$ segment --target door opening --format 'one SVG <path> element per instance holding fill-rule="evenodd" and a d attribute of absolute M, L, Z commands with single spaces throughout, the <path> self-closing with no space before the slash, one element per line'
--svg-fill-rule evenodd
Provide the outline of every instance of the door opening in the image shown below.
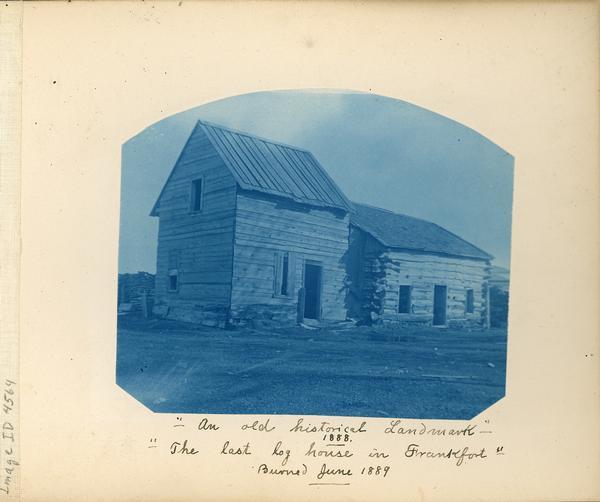
<path fill-rule="evenodd" d="M 433 313 L 433 326 L 446 326 L 446 316 L 447 290 L 447 286 L 439 285 L 435 285 L 434 288 Z"/>
<path fill-rule="evenodd" d="M 304 269 L 304 318 L 319 320 L 321 316 L 321 295 L 322 273 L 322 266 L 320 265 L 306 262 Z"/>

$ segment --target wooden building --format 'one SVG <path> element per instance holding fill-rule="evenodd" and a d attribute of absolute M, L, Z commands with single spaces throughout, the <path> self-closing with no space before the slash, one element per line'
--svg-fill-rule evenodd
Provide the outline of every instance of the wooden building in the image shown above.
<path fill-rule="evenodd" d="M 349 294 L 350 315 L 375 321 L 440 326 L 484 327 L 489 325 L 489 298 L 488 283 L 492 256 L 434 223 L 370 206 L 355 203 L 350 226 L 349 262 L 348 271 L 351 286 Z"/>
<path fill-rule="evenodd" d="M 183 149 L 151 213 L 159 218 L 159 226 L 155 302 L 155 313 L 172 318 L 221 326 L 227 323 L 269 322 L 288 323 L 304 319 L 327 320 L 342 320 L 346 318 L 345 295 L 346 274 L 344 256 L 347 251 L 350 203 L 310 152 L 199 120 Z"/>
<path fill-rule="evenodd" d="M 126 273 L 118 275 L 118 312 L 143 312 L 146 316 L 151 308 L 155 287 L 155 275 L 145 272 L 139 272 L 135 273 Z"/>
<path fill-rule="evenodd" d="M 310 152 L 199 120 L 192 132 L 162 190 L 150 214 L 159 217 L 159 227 L 154 312 L 160 316 L 218 326 L 254 323 L 294 323 L 308 319 L 323 321 L 344 320 L 348 318 L 435 325 L 485 325 L 487 315 L 487 284 L 491 256 L 435 224 L 349 201 Z"/>

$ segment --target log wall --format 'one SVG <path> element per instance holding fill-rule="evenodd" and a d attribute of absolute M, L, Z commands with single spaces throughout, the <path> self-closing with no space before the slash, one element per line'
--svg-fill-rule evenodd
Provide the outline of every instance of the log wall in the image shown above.
<path fill-rule="evenodd" d="M 385 248 L 369 235 L 361 232 L 361 236 L 354 240 L 361 244 L 362 265 L 359 272 L 354 273 L 355 280 L 358 281 L 362 297 L 361 305 L 355 311 L 361 311 L 363 317 L 370 317 L 370 320 L 411 325 L 433 325 L 433 315 L 434 285 L 447 285 L 447 325 L 459 327 L 485 327 L 487 304 L 487 290 L 490 273 L 489 261 L 405 251 L 395 251 Z M 411 286 L 411 313 L 398 313 L 399 289 L 401 285 Z M 472 289 L 474 294 L 474 313 L 466 313 L 467 289 Z"/>
<path fill-rule="evenodd" d="M 322 320 L 342 320 L 346 318 L 345 258 L 348 248 L 349 217 L 346 212 L 319 208 L 312 208 L 286 199 L 239 191 L 237 197 L 231 314 L 232 323 L 243 324 L 254 320 L 284 322 L 297 322 L 299 290 L 303 285 L 303 266 L 306 259 L 322 263 Z M 275 288 L 277 269 L 277 257 L 283 253 L 289 253 L 289 296 L 278 295 Z"/>

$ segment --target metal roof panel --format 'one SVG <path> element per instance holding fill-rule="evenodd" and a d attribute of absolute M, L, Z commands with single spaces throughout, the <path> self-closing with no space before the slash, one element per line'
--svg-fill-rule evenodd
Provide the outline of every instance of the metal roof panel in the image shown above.
<path fill-rule="evenodd" d="M 288 197 L 299 202 L 343 209 L 348 211 L 352 208 L 351 204 L 312 154 L 303 149 L 265 139 L 246 133 L 233 130 L 223 126 L 200 120 L 198 122 L 242 188 Z"/>

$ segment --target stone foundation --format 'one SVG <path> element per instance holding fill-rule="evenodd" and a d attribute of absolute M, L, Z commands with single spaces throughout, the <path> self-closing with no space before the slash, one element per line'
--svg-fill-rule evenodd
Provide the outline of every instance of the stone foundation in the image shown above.
<path fill-rule="evenodd" d="M 409 328 L 412 327 L 433 327 L 433 315 L 418 315 L 410 314 L 406 315 L 400 314 L 381 314 L 371 313 L 361 320 L 361 324 L 380 325 L 386 325 Z M 446 326 L 439 326 L 443 329 L 445 327 L 453 329 L 483 329 L 485 325 L 484 319 L 479 315 L 474 315 L 469 318 L 448 318 Z"/>
<path fill-rule="evenodd" d="M 248 327 L 288 326 L 297 324 L 297 308 L 295 304 L 289 305 L 254 304 L 250 305 L 239 305 L 231 308 L 229 319 L 229 324 L 233 326 Z"/>
<path fill-rule="evenodd" d="M 178 303 L 174 305 L 158 304 L 154 306 L 153 313 L 156 317 L 167 319 L 199 324 L 205 326 L 222 328 L 226 327 L 229 315 L 229 311 L 228 307 L 216 305 L 206 305 L 187 303 Z"/>

